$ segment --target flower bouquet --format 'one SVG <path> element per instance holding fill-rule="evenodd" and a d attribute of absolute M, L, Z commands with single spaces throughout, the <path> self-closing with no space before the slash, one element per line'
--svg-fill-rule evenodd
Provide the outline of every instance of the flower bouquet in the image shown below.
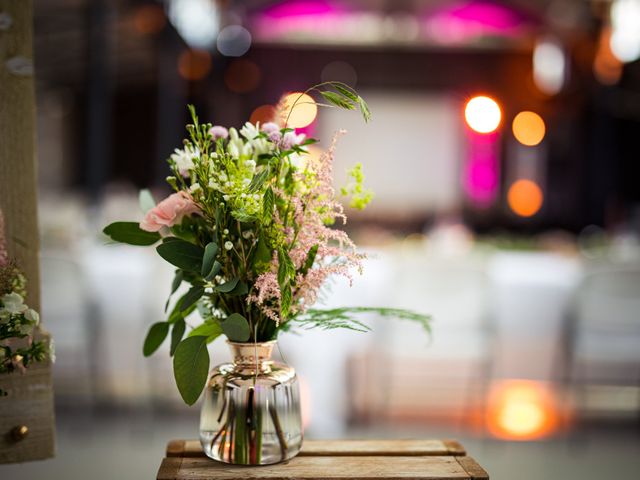
<path fill-rule="evenodd" d="M 0 374 L 9 373 L 16 371 L 24 372 L 31 363 L 43 361 L 49 352 L 45 341 L 34 341 L 34 332 L 39 322 L 39 316 L 37 312 L 26 305 L 23 300 L 26 295 L 26 280 L 15 261 L 9 257 L 5 244 L 4 229 L 4 218 L 0 210 Z M 6 396 L 7 392 L 0 389 L 0 396 Z"/>
<path fill-rule="evenodd" d="M 206 389 L 200 425 L 201 440 L 206 454 L 215 459 L 236 464 L 271 464 L 294 456 L 300 449 L 302 437 L 297 379 L 292 368 L 270 360 L 270 352 L 279 334 L 297 327 L 310 328 L 368 330 L 357 315 L 368 312 L 419 321 L 428 327 L 427 316 L 403 310 L 379 308 L 341 308 L 324 310 L 313 308 L 323 284 L 333 275 L 347 276 L 362 269 L 363 257 L 345 232 L 334 227 L 337 220 L 346 221 L 343 207 L 332 183 L 332 165 L 336 136 L 328 151 L 318 158 L 309 155 L 308 147 L 317 141 L 288 128 L 288 117 L 305 94 L 316 92 L 325 101 L 319 105 L 360 111 L 366 122 L 371 117 L 365 101 L 351 88 L 339 82 L 327 82 L 310 88 L 290 105 L 279 105 L 277 118 L 263 125 L 247 123 L 239 130 L 199 122 L 193 107 L 189 106 L 193 123 L 187 126 L 189 137 L 168 159 L 173 175 L 166 178 L 175 192 L 156 205 L 148 191 L 141 192 L 141 204 L 146 213 L 141 223 L 119 221 L 106 227 L 103 232 L 115 241 L 136 245 L 157 245 L 157 253 L 176 268 L 170 295 L 174 295 L 184 282 L 190 288 L 174 302 L 166 320 L 152 324 L 143 345 L 144 356 L 150 356 L 169 336 L 176 383 L 183 400 L 191 406 Z M 350 207 L 364 208 L 373 196 L 364 186 L 360 163 L 350 171 L 350 182 L 339 194 L 350 198 Z M 224 334 L 232 349 L 234 363 L 209 370 L 208 344 Z"/>

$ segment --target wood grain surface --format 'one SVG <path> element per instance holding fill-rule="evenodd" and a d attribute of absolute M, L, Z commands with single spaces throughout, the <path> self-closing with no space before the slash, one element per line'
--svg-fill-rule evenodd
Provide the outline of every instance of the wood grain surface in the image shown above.
<path fill-rule="evenodd" d="M 377 480 L 383 479 L 443 480 L 448 479 L 485 480 L 490 477 L 472 458 L 465 455 L 465 450 L 458 442 L 451 440 L 377 440 L 305 441 L 303 449 L 298 456 L 286 463 L 268 466 L 252 467 L 232 466 L 213 461 L 205 457 L 197 440 L 173 440 L 167 445 L 167 457 L 163 460 L 157 476 L 158 480 L 194 480 L 201 479 L 220 480 L 253 479 L 276 480 L 309 480 L 332 479 Z"/>
<path fill-rule="evenodd" d="M 462 456 L 466 454 L 464 448 L 456 440 L 342 440 L 338 441 L 332 440 L 305 440 L 300 456 L 435 456 L 458 455 Z M 204 457 L 205 455 L 198 440 L 172 440 L 167 446 L 166 457 Z"/>
<path fill-rule="evenodd" d="M 27 304 L 36 310 L 40 311 L 39 248 L 35 146 L 35 103 L 32 44 L 32 0 L 0 0 L 0 11 L 10 18 L 10 24 L 0 34 L 0 207 L 4 213 L 7 248 L 11 257 L 15 258 L 28 280 Z M 0 375 L 0 387 L 8 392 L 8 396 L 0 398 L 0 463 L 17 462 L 50 457 L 54 451 L 53 398 L 51 376 L 51 367 L 48 363 L 31 366 L 26 374 Z M 23 425 L 27 426 L 30 432 L 23 440 L 15 441 L 10 433 L 12 429 Z M 48 342 L 48 334 L 40 329 L 35 336 Z"/>

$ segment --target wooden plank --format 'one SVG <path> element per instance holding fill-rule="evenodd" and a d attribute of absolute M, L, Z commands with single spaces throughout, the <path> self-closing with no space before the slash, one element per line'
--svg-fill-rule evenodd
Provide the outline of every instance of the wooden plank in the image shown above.
<path fill-rule="evenodd" d="M 212 461 L 206 458 L 172 457 L 164 459 L 158 473 L 157 480 L 236 480 L 240 479 L 273 480 L 317 480 L 336 479 L 369 480 L 381 479 L 390 480 L 471 480 L 469 474 L 457 460 L 455 456 L 395 457 L 365 456 L 345 457 L 298 456 L 286 463 L 267 466 L 255 467 L 232 466 Z"/>
<path fill-rule="evenodd" d="M 456 441 L 452 440 L 342 440 L 305 440 L 300 456 L 429 456 L 466 455 L 465 449 Z M 166 457 L 204 457 L 200 442 L 196 440 L 172 440 L 167 446 Z"/>
<path fill-rule="evenodd" d="M 39 240 L 37 214 L 37 191 L 35 149 L 35 102 L 33 68 L 32 29 L 32 0 L 0 0 L 0 10 L 10 22 L 0 34 L 0 130 L 2 137 L 0 144 L 0 208 L 4 212 L 7 247 L 10 257 L 15 258 L 28 281 L 27 304 L 33 308 L 40 311 L 39 278 Z M 50 364 L 31 365 L 26 374 L 0 375 L 0 383 L 9 395 L 0 399 L 0 463 L 17 462 L 51 457 L 54 451 L 53 399 Z M 23 439 L 16 442 L 11 434 L 14 427 L 26 426 L 30 433 Z M 48 341 L 48 335 L 43 331 L 36 331 L 36 338 Z"/>
<path fill-rule="evenodd" d="M 462 456 L 460 457 L 456 457 L 457 461 L 468 474 L 470 479 L 475 480 L 488 480 L 489 476 L 487 472 L 472 458 L 467 456 Z"/>

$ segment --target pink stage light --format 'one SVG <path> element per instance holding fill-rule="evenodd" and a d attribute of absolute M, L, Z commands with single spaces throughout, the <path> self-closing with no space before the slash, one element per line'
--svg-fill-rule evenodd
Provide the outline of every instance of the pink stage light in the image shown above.
<path fill-rule="evenodd" d="M 468 148 L 468 159 L 463 171 L 463 187 L 467 197 L 476 207 L 485 208 L 491 206 L 497 197 L 499 189 L 500 170 L 499 159 L 499 132 L 488 134 L 479 134 L 467 128 Z"/>

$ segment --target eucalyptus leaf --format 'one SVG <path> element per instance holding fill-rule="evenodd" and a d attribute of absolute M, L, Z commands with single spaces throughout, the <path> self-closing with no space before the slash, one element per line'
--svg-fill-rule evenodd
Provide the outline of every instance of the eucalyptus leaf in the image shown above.
<path fill-rule="evenodd" d="M 178 345 L 182 339 L 186 328 L 186 324 L 184 318 L 180 318 L 173 324 L 172 329 L 171 336 L 170 355 L 173 356 Z"/>
<path fill-rule="evenodd" d="M 180 342 L 176 348 L 173 361 L 174 375 L 178 389 L 184 401 L 189 405 L 193 405 L 199 397 L 206 383 L 209 367 L 209 356 L 207 348 L 207 338 L 204 336 L 193 336 L 185 339 Z"/>
<path fill-rule="evenodd" d="M 193 286 L 182 298 L 180 302 L 180 311 L 182 312 L 186 311 L 189 307 L 193 306 L 202 296 L 204 293 L 204 287 L 200 286 Z"/>
<path fill-rule="evenodd" d="M 206 245 L 202 261 L 201 274 L 204 277 L 208 276 L 211 272 L 213 268 L 216 256 L 218 252 L 218 246 L 216 242 L 211 242 Z"/>
<path fill-rule="evenodd" d="M 200 273 L 202 265 L 202 259 L 205 251 L 200 247 L 184 240 L 180 239 L 176 239 L 171 241 L 160 244 L 156 249 L 161 257 L 173 265 L 184 270 L 196 272 Z"/>
<path fill-rule="evenodd" d="M 151 193 L 148 189 L 144 189 L 139 192 L 139 204 L 142 211 L 145 214 L 156 206 L 156 203 Z"/>
<path fill-rule="evenodd" d="M 248 292 L 248 288 L 247 284 L 241 281 L 239 281 L 235 287 L 229 292 L 228 291 L 228 295 L 235 296 L 239 296 L 246 295 Z"/>
<path fill-rule="evenodd" d="M 160 346 L 164 341 L 168 333 L 169 329 L 169 322 L 157 322 L 157 323 L 152 324 L 148 332 L 143 345 L 143 355 L 147 357 L 153 354 Z"/>
<path fill-rule="evenodd" d="M 219 285 L 215 287 L 215 290 L 222 293 L 229 293 L 235 288 L 239 281 L 239 277 L 238 279 L 237 277 L 230 280 L 223 284 Z"/>
<path fill-rule="evenodd" d="M 176 270 L 176 272 L 174 278 L 172 282 L 171 291 L 171 295 L 173 295 L 177 290 L 180 286 L 184 278 L 184 275 L 182 270 Z"/>
<path fill-rule="evenodd" d="M 217 322 L 208 322 L 198 326 L 191 331 L 188 336 L 205 336 L 207 339 L 207 343 L 210 343 L 223 333 L 220 323 L 216 321 Z"/>
<path fill-rule="evenodd" d="M 231 342 L 245 342 L 249 340 L 251 333 L 250 327 L 248 321 L 241 315 L 237 313 L 233 313 L 220 323 L 223 332 Z"/>
<path fill-rule="evenodd" d="M 214 261 L 212 268 L 208 274 L 206 275 L 205 280 L 210 281 L 212 281 L 215 277 L 220 271 L 222 266 L 218 261 Z"/>
<path fill-rule="evenodd" d="M 151 245 L 159 241 L 161 237 L 158 232 L 149 232 L 142 230 L 137 222 L 114 222 L 103 229 L 103 233 L 108 236 L 113 240 L 122 243 L 139 246 L 146 246 Z"/>

